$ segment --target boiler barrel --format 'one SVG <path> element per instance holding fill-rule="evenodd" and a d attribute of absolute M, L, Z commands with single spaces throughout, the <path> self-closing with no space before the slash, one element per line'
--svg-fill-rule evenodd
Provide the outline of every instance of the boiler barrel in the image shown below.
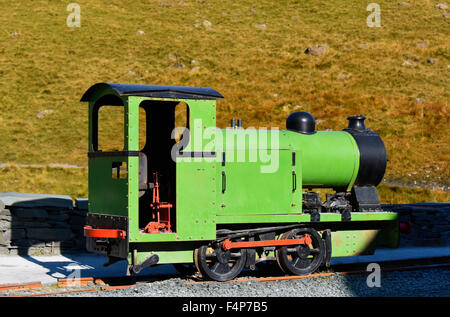
<path fill-rule="evenodd" d="M 332 188 L 345 187 L 354 182 L 357 176 L 359 168 L 360 156 L 357 143 L 350 133 L 343 131 L 318 131 L 313 134 L 304 134 L 291 131 L 287 131 L 287 135 L 290 139 L 291 146 L 300 151 L 302 158 L 302 179 L 303 187 L 320 188 Z"/>

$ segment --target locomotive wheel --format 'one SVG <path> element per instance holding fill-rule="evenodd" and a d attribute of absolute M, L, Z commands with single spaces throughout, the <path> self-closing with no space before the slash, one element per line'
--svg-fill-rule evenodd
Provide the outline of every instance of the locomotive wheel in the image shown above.
<path fill-rule="evenodd" d="M 246 249 L 223 250 L 219 245 L 215 248 L 207 246 L 203 246 L 195 250 L 194 255 L 194 261 L 198 271 L 199 271 L 204 278 L 210 279 L 216 281 L 221 281 L 221 282 L 233 279 L 241 272 L 245 264 L 247 257 L 247 253 Z"/>
<path fill-rule="evenodd" d="M 313 242 L 309 245 L 305 245 L 301 244 L 296 246 L 286 246 L 277 248 L 275 252 L 276 258 L 279 266 L 286 274 L 297 275 L 307 275 L 316 271 L 321 264 L 325 253 L 325 244 L 316 230 L 309 228 L 301 228 L 292 230 L 281 235 L 279 239 L 298 239 L 303 238 L 307 233 Z"/>

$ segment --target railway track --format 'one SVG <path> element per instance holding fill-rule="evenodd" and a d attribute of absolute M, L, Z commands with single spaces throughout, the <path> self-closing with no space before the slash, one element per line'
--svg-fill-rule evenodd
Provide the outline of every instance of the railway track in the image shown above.
<path fill-rule="evenodd" d="M 108 277 L 96 278 L 92 277 L 73 279 L 59 279 L 57 285 L 49 289 L 43 286 L 40 282 L 36 282 L 21 284 L 14 284 L 0 285 L 0 296 L 27 297 L 54 296 L 73 293 L 92 293 L 104 291 L 135 288 L 137 285 L 155 282 L 169 279 L 175 277 L 175 275 L 160 275 L 154 276 L 131 277 L 129 276 L 117 277 Z M 233 280 L 221 283 L 240 283 L 249 281 L 266 283 L 269 282 L 289 280 L 296 280 L 308 278 L 317 278 L 331 276 L 337 274 L 349 275 L 354 274 L 366 274 L 370 273 L 366 270 L 368 263 L 354 263 L 348 264 L 333 265 L 329 270 L 303 276 L 287 276 L 283 275 L 275 276 L 257 276 L 264 274 L 264 272 L 254 271 L 249 272 L 252 276 L 238 278 Z M 450 268 L 450 256 L 437 257 L 409 260 L 401 260 L 377 262 L 380 266 L 382 272 L 420 270 L 436 268 Z M 184 284 L 189 285 L 196 284 L 219 283 L 219 282 L 201 280 L 196 276 L 190 276 Z"/>

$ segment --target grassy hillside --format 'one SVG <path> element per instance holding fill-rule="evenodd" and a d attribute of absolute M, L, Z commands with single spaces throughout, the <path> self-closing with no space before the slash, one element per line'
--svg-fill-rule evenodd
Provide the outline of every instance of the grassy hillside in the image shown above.
<path fill-rule="evenodd" d="M 385 0 L 376 2 L 381 6 L 381 27 L 369 28 L 366 23 L 368 1 L 350 0 L 259 1 L 167 0 L 152 1 L 86 0 L 77 1 L 81 8 L 81 28 L 68 28 L 66 7 L 71 1 L 1 1 L 0 6 L 0 110 L 0 163 L 8 163 L 10 167 L 0 169 L 0 191 L 48 192 L 83 196 L 87 195 L 87 169 L 21 167 L 16 164 L 46 164 L 57 163 L 87 167 L 87 105 L 78 101 L 88 87 L 97 82 L 105 82 L 205 86 L 219 90 L 227 99 L 218 102 L 218 125 L 224 128 L 232 117 L 243 118 L 244 127 L 284 127 L 286 117 L 293 111 L 304 110 L 311 112 L 318 122 L 317 128 L 339 130 L 346 127 L 348 115 L 365 114 L 367 126 L 379 132 L 385 142 L 390 159 L 386 179 L 412 183 L 424 180 L 448 186 L 450 177 L 450 106 L 450 49 L 449 40 L 450 18 L 443 16 L 447 11 L 436 8 L 437 1 L 423 0 L 410 1 L 408 6 Z M 315 44 L 328 47 L 323 56 L 305 55 L 305 50 Z M 449 200 L 449 194 L 437 192 L 436 200 Z M 404 195 L 408 201 L 421 199 L 419 195 Z"/>

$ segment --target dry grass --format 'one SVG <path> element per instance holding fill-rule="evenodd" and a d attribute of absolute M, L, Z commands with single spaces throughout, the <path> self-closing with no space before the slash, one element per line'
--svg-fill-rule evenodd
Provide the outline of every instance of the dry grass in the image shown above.
<path fill-rule="evenodd" d="M 50 167 L 45 168 L 31 167 L 19 167 L 12 164 L 4 168 L 0 169 L 0 192 L 22 192 L 45 193 L 68 195 L 74 198 L 81 197 L 88 197 L 88 181 L 87 168 L 79 169 L 56 168 Z M 437 190 L 421 189 L 401 187 L 396 186 L 380 185 L 378 191 L 380 197 L 380 201 L 385 204 L 428 202 L 448 202 L 450 199 L 450 194 Z M 331 191 L 323 190 L 319 190 L 323 201 L 325 198 L 325 193 Z"/>
<path fill-rule="evenodd" d="M 68 195 L 73 198 L 82 197 L 88 197 L 88 179 L 87 168 L 77 169 L 58 168 L 48 167 L 44 168 L 36 167 L 20 167 L 13 165 L 8 165 L 7 167 L 0 169 L 0 192 L 15 192 L 53 194 Z"/>
<path fill-rule="evenodd" d="M 381 185 L 377 187 L 379 195 L 380 201 L 385 204 L 402 204 L 424 202 L 450 202 L 450 194 L 439 190 L 435 190 L 415 188 L 410 188 L 394 186 Z"/>
<path fill-rule="evenodd" d="M 218 125 L 224 128 L 232 117 L 242 118 L 245 126 L 284 127 L 284 121 L 290 112 L 301 109 L 311 112 L 319 120 L 318 129 L 345 129 L 347 116 L 362 113 L 368 117 L 367 126 L 379 132 L 386 144 L 390 161 L 386 177 L 408 181 L 423 179 L 448 185 L 450 177 L 449 89 L 450 54 L 448 36 L 450 19 L 442 17 L 443 11 L 435 8 L 435 2 L 427 0 L 410 1 L 410 6 L 403 7 L 392 1 L 378 1 L 381 7 L 381 28 L 370 28 L 366 26 L 367 3 L 355 0 L 339 1 L 221 1 L 171 0 L 149 1 L 77 1 L 81 7 L 81 28 L 69 28 L 66 24 L 68 1 L 40 1 L 29 3 L 10 1 L 0 3 L 2 30 L 0 34 L 0 108 L 0 163 L 63 163 L 87 166 L 87 107 L 78 100 L 89 86 L 97 82 L 110 82 L 202 86 L 218 89 L 227 99 L 218 102 Z M 18 181 L 24 187 L 2 185 L 6 191 L 60 192 L 64 190 L 75 194 L 79 189 L 67 186 L 85 187 L 83 176 L 66 170 L 41 173 L 10 170 L 1 172 L 5 179 L 23 176 L 39 178 L 32 182 Z M 323 57 L 304 54 L 306 47 L 324 43 L 329 49 Z M 200 68 L 192 72 L 191 60 L 197 60 Z M 36 114 L 44 110 L 54 111 L 39 119 Z M 439 58 L 439 64 L 426 63 L 429 57 Z M 206 19 L 212 23 L 211 29 L 202 25 Z M 401 66 L 405 60 L 410 61 L 414 66 Z M 417 47 L 418 42 L 426 42 L 426 47 Z M 145 31 L 145 35 L 136 35 L 137 30 Z M 72 181 L 71 177 L 79 176 L 80 180 Z M 423 98 L 424 102 L 417 102 L 414 98 Z"/>

